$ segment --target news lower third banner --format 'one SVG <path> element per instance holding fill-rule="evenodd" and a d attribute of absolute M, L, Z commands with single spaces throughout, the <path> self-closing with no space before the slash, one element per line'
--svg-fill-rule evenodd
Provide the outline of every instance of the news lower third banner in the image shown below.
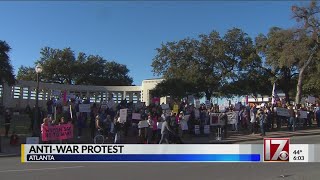
<path fill-rule="evenodd" d="M 281 145 L 276 146 L 277 141 L 274 142 L 270 141 L 268 145 L 254 144 L 256 145 L 246 144 L 237 144 L 191 145 L 187 145 L 183 144 L 179 145 L 175 144 L 145 144 L 141 145 L 131 144 L 105 144 L 101 145 L 91 144 L 25 144 L 21 145 L 21 162 L 25 163 L 38 162 L 122 162 L 269 162 L 277 161 L 290 162 L 320 162 L 320 154 L 314 152 L 320 152 L 320 145 L 314 145 L 292 144 L 287 149 Z"/>

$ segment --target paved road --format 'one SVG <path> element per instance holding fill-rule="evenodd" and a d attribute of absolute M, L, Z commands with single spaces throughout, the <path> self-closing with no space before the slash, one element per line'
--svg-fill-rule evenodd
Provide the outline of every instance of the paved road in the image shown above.
<path fill-rule="evenodd" d="M 255 180 L 277 180 L 281 179 L 288 180 L 318 180 L 320 176 L 320 170 L 319 172 L 320 163 L 40 163 L 20 164 L 20 157 L 7 157 L 5 158 L 0 158 L 0 175 L 1 179 L 20 180 L 41 180 L 74 179 L 78 180 L 87 179 L 106 179 L 125 180 L 129 179 L 142 180 L 146 179 L 157 180 L 174 179 L 193 180 L 198 179 L 207 180 L 246 180 L 250 179 Z M 315 144 L 320 142 L 320 135 L 314 135 L 316 136 L 296 137 L 291 138 L 291 143 L 313 143 Z M 248 144 L 262 143 L 261 139 L 260 141 L 244 142 Z"/>
<path fill-rule="evenodd" d="M 29 164 L 20 164 L 19 158 L 15 157 L 9 158 L 0 158 L 0 175 L 1 179 L 20 180 L 41 180 L 74 179 L 78 180 L 85 179 L 113 179 L 117 180 L 128 179 L 142 180 L 147 179 L 157 180 L 174 179 L 193 180 L 198 179 L 207 180 L 234 180 L 246 180 L 250 179 L 255 180 L 277 180 L 281 179 L 296 180 L 318 180 L 320 176 L 319 163 L 302 164 L 284 163 L 226 163 L 139 163 L 89 163 L 83 164 L 85 163 L 55 163 L 47 164 L 43 163 Z"/>
<path fill-rule="evenodd" d="M 309 136 L 302 136 L 290 137 L 290 143 L 295 144 L 320 144 L 320 135 L 311 135 Z M 241 144 L 263 144 L 263 140 L 261 139 L 262 140 L 249 141 L 238 143 Z"/>

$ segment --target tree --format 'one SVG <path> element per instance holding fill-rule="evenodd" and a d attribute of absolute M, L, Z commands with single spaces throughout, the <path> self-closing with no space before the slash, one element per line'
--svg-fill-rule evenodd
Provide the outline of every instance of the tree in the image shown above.
<path fill-rule="evenodd" d="M 41 75 L 41 79 L 46 82 L 54 83 L 67 84 L 74 84 L 74 80 L 76 77 L 76 71 L 79 70 L 75 68 L 76 60 L 74 53 L 71 49 L 72 48 L 66 48 L 62 50 L 46 47 L 41 50 L 40 54 L 41 54 L 40 60 L 36 61 L 35 64 L 41 63 L 42 67 L 43 67 L 43 71 Z"/>
<path fill-rule="evenodd" d="M 237 80 L 225 85 L 222 89 L 223 96 L 230 98 L 233 96 L 242 96 L 252 94 L 255 98 L 259 95 L 270 95 L 272 91 L 272 87 L 271 80 L 272 76 L 264 68 L 254 67 L 246 72 L 238 74 Z"/>
<path fill-rule="evenodd" d="M 13 73 L 13 68 L 10 61 L 9 54 L 11 48 L 10 47 L 5 41 L 1 41 L 0 39 L 0 83 L 4 83 L 5 82 L 9 84 L 9 85 L 13 85 L 15 82 L 15 77 Z"/>
<path fill-rule="evenodd" d="M 320 7 L 318 6 L 318 2 L 313 0 L 314 1 L 311 1 L 310 5 L 306 7 L 302 7 L 294 6 L 292 8 L 293 14 L 297 21 L 302 23 L 303 27 L 299 29 L 301 33 L 301 30 L 308 38 L 309 36 L 310 40 L 307 45 L 308 49 L 306 50 L 306 54 L 302 61 L 301 62 L 301 66 L 299 70 L 299 73 L 297 87 L 297 91 L 295 101 L 298 104 L 300 104 L 302 93 L 303 77 L 304 79 L 305 72 L 314 59 L 319 59 L 316 57 L 319 50 L 319 46 L 320 40 L 319 38 L 320 34 L 320 23 L 319 19 Z"/>
<path fill-rule="evenodd" d="M 18 71 L 17 75 L 17 79 L 19 80 L 32 81 L 36 81 L 36 76 L 35 69 L 31 67 L 21 66 Z"/>
<path fill-rule="evenodd" d="M 80 65 L 79 72 L 76 79 L 76 84 L 84 84 L 88 85 L 92 84 L 97 85 L 122 86 L 127 85 L 131 85 L 133 81 L 131 77 L 128 75 L 129 71 L 129 69 L 124 65 L 117 63 L 113 61 L 110 62 L 105 60 L 102 57 L 98 56 L 88 56 L 84 62 Z"/>
<path fill-rule="evenodd" d="M 128 75 L 129 71 L 126 66 L 112 61 L 111 62 L 104 59 L 104 58 L 97 55 L 87 55 L 84 53 L 80 52 L 76 58 L 75 55 L 71 48 L 66 48 L 62 50 L 46 47 L 41 50 L 41 55 L 40 60 L 36 61 L 35 65 L 39 63 L 43 66 L 43 71 L 41 74 L 41 81 L 44 82 L 66 84 L 89 85 L 99 85 L 103 86 L 122 85 L 131 85 L 133 81 L 131 77 Z M 28 67 L 20 66 L 18 73 L 18 80 L 34 80 L 35 76 L 35 73 L 32 67 Z"/>
<path fill-rule="evenodd" d="M 162 97 L 169 96 L 174 99 L 181 99 L 188 96 L 189 95 L 194 95 L 197 97 L 202 96 L 200 95 L 199 95 L 195 88 L 192 84 L 181 79 L 172 78 L 170 79 L 166 79 L 157 84 L 155 88 L 151 91 L 151 96 L 156 97 Z"/>
<path fill-rule="evenodd" d="M 161 48 L 157 48 L 157 54 L 153 60 L 152 66 L 153 68 L 153 72 L 158 75 L 162 75 L 166 79 L 174 78 L 183 80 L 194 85 L 200 92 L 204 92 L 208 101 L 215 92 L 221 92 L 221 88 L 232 81 L 236 76 L 237 72 L 240 71 L 240 63 L 248 60 L 253 52 L 253 43 L 246 33 L 239 29 L 233 28 L 227 32 L 225 36 L 221 37 L 218 32 L 213 31 L 208 35 L 202 34 L 196 39 L 187 38 L 176 42 L 170 42 L 161 45 Z"/>
<path fill-rule="evenodd" d="M 303 59 L 307 56 L 308 52 L 308 48 L 310 47 L 310 42 L 306 34 L 302 32 L 298 33 L 295 29 L 283 29 L 276 27 L 272 27 L 267 36 L 259 35 L 256 40 L 258 49 L 260 53 L 266 60 L 266 64 L 270 66 L 275 78 L 272 82 L 276 82 L 278 87 L 285 93 L 287 102 L 290 100 L 289 95 L 293 90 L 296 83 L 296 77 L 299 73 L 303 64 Z"/>
<path fill-rule="evenodd" d="M 240 96 L 247 95 L 251 94 L 256 97 L 260 94 L 261 95 L 266 95 L 270 94 L 272 90 L 272 86 L 271 82 L 274 75 L 269 67 L 264 65 L 257 49 L 257 45 L 253 43 L 251 38 L 247 36 L 248 35 L 238 29 L 234 29 L 232 33 L 228 34 L 229 38 L 234 40 L 227 40 L 232 48 L 229 49 L 229 54 L 235 54 L 232 58 L 237 60 L 234 62 L 234 66 L 231 77 L 232 80 L 227 83 L 223 85 L 220 91 L 221 96 L 230 98 L 234 96 Z"/>

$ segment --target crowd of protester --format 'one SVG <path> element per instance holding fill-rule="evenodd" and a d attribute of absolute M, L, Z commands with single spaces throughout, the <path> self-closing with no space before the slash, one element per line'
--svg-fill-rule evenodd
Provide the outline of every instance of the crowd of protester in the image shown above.
<path fill-rule="evenodd" d="M 44 122 L 38 122 L 40 128 L 40 123 L 54 125 L 68 123 L 72 123 L 77 131 L 76 137 L 79 139 L 85 136 L 84 129 L 90 129 L 90 138 L 93 139 L 97 134 L 97 132 L 102 132 L 106 139 L 112 140 L 115 143 L 121 143 L 126 137 L 135 136 L 139 137 L 139 143 L 182 143 L 183 136 L 195 134 L 195 126 L 198 125 L 202 134 L 204 125 L 210 125 L 210 116 L 213 114 L 222 114 L 220 118 L 224 118 L 224 125 L 221 127 L 225 138 L 228 130 L 238 131 L 249 134 L 259 134 L 264 137 L 268 131 L 281 130 L 284 126 L 290 131 L 313 126 L 314 122 L 320 127 L 320 110 L 319 105 L 311 104 L 307 106 L 284 104 L 279 103 L 275 104 L 267 103 L 257 104 L 253 103 L 246 105 L 230 105 L 222 109 L 218 105 L 210 104 L 202 104 L 197 108 L 192 104 L 187 101 L 176 101 L 169 103 L 169 109 L 163 109 L 159 102 L 154 102 L 147 106 L 143 103 L 135 103 L 124 100 L 110 108 L 97 103 L 91 104 L 90 112 L 79 112 L 79 104 L 90 104 L 89 100 L 80 100 L 72 99 L 64 103 L 53 99 L 47 102 L 46 111 L 42 110 L 37 112 L 39 116 Z M 237 111 L 238 119 L 235 124 L 228 125 L 228 118 L 225 113 Z M 6 111 L 5 120 L 5 135 L 8 136 L 10 125 L 11 116 L 9 111 Z M 35 110 L 27 106 L 26 111 L 30 115 L 31 123 L 30 130 L 34 127 L 34 115 Z M 288 110 L 289 116 L 279 116 L 277 113 L 277 108 L 284 108 Z M 120 109 L 127 109 L 127 117 L 125 122 L 120 121 Z M 149 127 L 139 128 L 139 122 L 146 119 Z M 140 119 L 132 119 L 132 113 L 140 113 Z M 300 111 L 307 111 L 307 118 L 301 118 Z M 178 109 L 174 111 L 174 105 L 178 105 Z M 64 107 L 70 107 L 70 109 L 64 109 Z M 161 127 L 158 126 L 161 122 Z"/>

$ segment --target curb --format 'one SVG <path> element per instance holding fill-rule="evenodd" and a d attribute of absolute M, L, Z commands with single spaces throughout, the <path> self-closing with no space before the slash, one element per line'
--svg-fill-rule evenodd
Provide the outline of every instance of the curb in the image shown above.
<path fill-rule="evenodd" d="M 3 153 L 2 155 L 0 152 L 0 158 L 9 157 L 18 157 L 21 155 L 19 154 L 7 154 Z"/>
<path fill-rule="evenodd" d="M 260 136 L 260 137 L 249 139 L 234 140 L 230 140 L 226 139 L 226 140 L 220 141 L 212 140 L 208 142 L 211 144 L 232 144 L 240 142 L 245 142 L 261 140 L 264 138 Z M 281 138 L 290 137 L 305 136 L 316 135 L 320 135 L 320 132 L 316 132 L 312 133 L 304 133 L 306 134 L 298 133 L 297 134 L 291 133 L 293 134 L 280 135 L 266 136 L 266 138 Z M 224 141 L 226 142 L 223 142 Z"/>

